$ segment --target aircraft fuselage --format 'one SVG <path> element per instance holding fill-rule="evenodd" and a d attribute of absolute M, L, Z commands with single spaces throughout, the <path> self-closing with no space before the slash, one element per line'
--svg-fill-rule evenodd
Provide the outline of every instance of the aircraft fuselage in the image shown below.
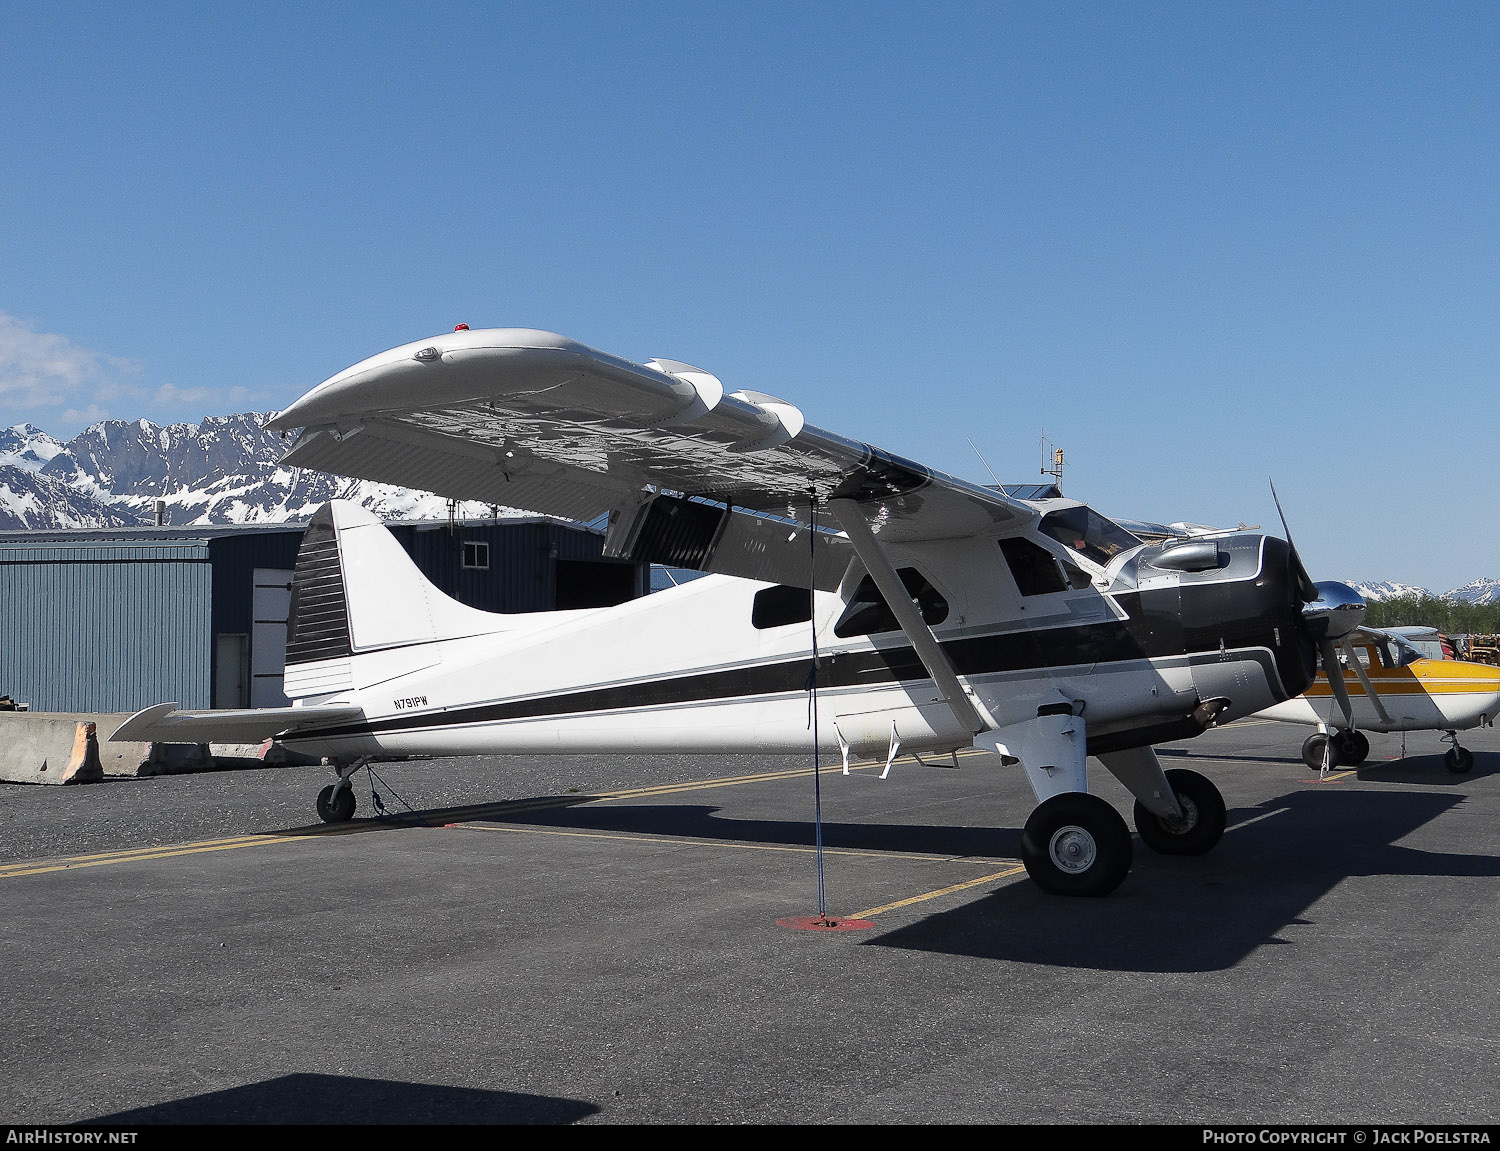
<path fill-rule="evenodd" d="M 611 608 L 490 618 L 487 632 L 421 643 L 361 644 L 360 606 L 350 603 L 353 644 L 334 658 L 298 659 L 296 638 L 289 647 L 287 694 L 309 703 L 352 702 L 364 709 L 365 721 L 292 734 L 283 741 L 291 748 L 329 757 L 587 752 L 714 753 L 810 751 L 815 725 L 821 750 L 864 758 L 884 755 L 894 735 L 906 750 L 942 752 L 972 743 L 904 634 L 895 628 L 859 634 L 862 566 L 854 563 L 838 592 L 813 592 L 811 613 L 761 610 L 809 594 L 729 576 L 710 576 Z M 1142 548 L 1104 564 L 1069 555 L 1053 541 L 1036 541 L 1063 575 L 1040 580 L 1018 567 L 991 538 L 888 546 L 895 567 L 918 573 L 933 632 L 981 718 L 996 729 L 1066 706 L 1087 723 L 1089 753 L 1096 754 L 1194 735 L 1205 727 L 1199 704 L 1212 700 L 1221 723 L 1299 695 L 1312 680 L 1311 652 L 1297 636 L 1298 608 L 1288 581 L 1285 542 L 1244 533 L 1221 540 L 1221 567 L 1185 573 L 1150 566 L 1164 548 Z M 814 623 L 817 631 L 816 726 L 808 702 Z"/>

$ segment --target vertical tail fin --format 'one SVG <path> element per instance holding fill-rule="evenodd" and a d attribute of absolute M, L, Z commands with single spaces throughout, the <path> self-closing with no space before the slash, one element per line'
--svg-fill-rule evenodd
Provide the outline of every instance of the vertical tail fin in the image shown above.
<path fill-rule="evenodd" d="M 286 653 L 286 694 L 293 699 L 364 685 L 440 662 L 436 641 L 507 631 L 507 617 L 470 608 L 447 596 L 427 580 L 397 540 L 377 517 L 354 503 L 333 500 L 315 512 L 305 532 L 293 573 Z M 399 652 L 382 658 L 363 659 L 368 655 Z"/>

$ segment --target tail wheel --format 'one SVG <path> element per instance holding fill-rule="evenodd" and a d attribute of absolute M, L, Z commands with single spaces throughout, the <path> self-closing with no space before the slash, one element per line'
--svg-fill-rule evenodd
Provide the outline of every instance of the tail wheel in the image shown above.
<path fill-rule="evenodd" d="M 1052 894 L 1082 896 L 1104 896 L 1116 889 L 1125 878 L 1131 866 L 1133 850 L 1129 829 L 1120 815 L 1108 802 L 1087 793 L 1063 793 L 1045 800 L 1034 809 L 1023 828 L 1020 853 L 1027 872 L 1039 888 Z"/>
<path fill-rule="evenodd" d="M 1212 849 L 1221 839 L 1227 823 L 1227 810 L 1221 794 L 1213 782 L 1197 772 L 1185 769 L 1173 769 L 1164 773 L 1183 812 L 1182 820 L 1174 820 L 1155 815 L 1137 801 L 1134 807 L 1134 822 L 1143 842 L 1158 853 L 1176 855 L 1201 855 Z"/>
<path fill-rule="evenodd" d="M 325 823 L 341 823 L 352 819 L 356 806 L 356 798 L 351 787 L 332 784 L 322 789 L 317 796 L 316 805 L 318 815 Z"/>
<path fill-rule="evenodd" d="M 1444 763 L 1449 771 L 1460 774 L 1468 772 L 1473 767 L 1474 759 L 1473 752 L 1456 744 L 1444 755 Z"/>

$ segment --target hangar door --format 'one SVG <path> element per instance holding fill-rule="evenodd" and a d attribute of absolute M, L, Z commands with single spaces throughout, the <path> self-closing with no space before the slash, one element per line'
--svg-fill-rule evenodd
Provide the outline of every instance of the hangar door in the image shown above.
<path fill-rule="evenodd" d="M 250 655 L 251 707 L 284 707 L 290 702 L 284 691 L 285 652 L 291 591 L 292 571 L 284 569 L 255 568 L 253 574 L 251 651 Z"/>

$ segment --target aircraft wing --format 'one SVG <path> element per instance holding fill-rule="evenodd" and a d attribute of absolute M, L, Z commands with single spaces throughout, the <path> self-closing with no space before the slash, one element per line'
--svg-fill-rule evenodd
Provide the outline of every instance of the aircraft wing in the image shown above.
<path fill-rule="evenodd" d="M 1399 626 L 1381 629 L 1362 624 L 1358 630 L 1366 633 L 1367 638 L 1372 637 L 1380 638 L 1389 637 L 1398 637 L 1410 640 L 1415 639 L 1436 638 L 1439 634 L 1439 629 L 1433 626 L 1415 625 Z"/>
<path fill-rule="evenodd" d="M 583 521 L 610 514 L 606 554 L 807 585 L 809 502 L 819 506 L 818 527 L 832 526 L 820 508 L 833 498 L 860 501 L 881 539 L 907 541 L 960 537 L 996 527 L 1018 528 L 1036 518 L 1036 510 L 1019 500 L 807 424 L 796 406 L 754 390 L 726 393 L 717 377 L 668 359 L 639 365 L 554 334 L 526 329 L 464 330 L 398 347 L 348 368 L 307 393 L 268 423 L 273 430 L 302 430 L 283 463 L 431 491 L 455 499 L 480 501 Z M 847 539 L 827 529 L 816 534 L 819 562 L 814 586 L 835 587 L 848 559 Z"/>
<path fill-rule="evenodd" d="M 233 710 L 178 711 L 176 703 L 162 703 L 141 710 L 125 721 L 109 738 L 111 742 L 210 743 L 257 743 L 300 727 L 363 718 L 363 709 L 350 705 L 335 705 Z"/>

